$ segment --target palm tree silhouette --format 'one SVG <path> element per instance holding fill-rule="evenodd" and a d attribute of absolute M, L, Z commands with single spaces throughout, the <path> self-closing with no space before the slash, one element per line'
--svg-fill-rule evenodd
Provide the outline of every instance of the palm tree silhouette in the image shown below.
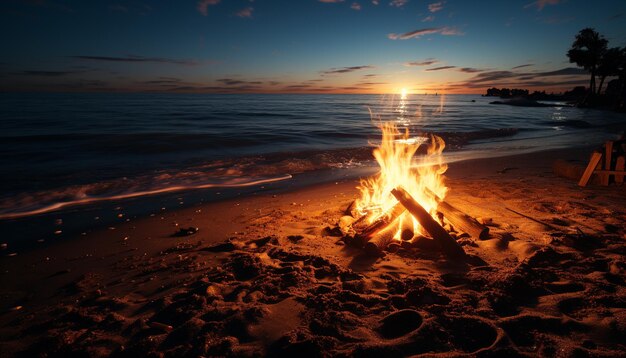
<path fill-rule="evenodd" d="M 592 28 L 585 28 L 578 33 L 570 49 L 567 54 L 571 63 L 574 63 L 590 72 L 591 76 L 590 80 L 589 89 L 590 94 L 596 93 L 595 79 L 599 65 L 603 56 L 607 49 L 608 41 Z"/>
<path fill-rule="evenodd" d="M 609 48 L 604 53 L 597 68 L 597 74 L 600 78 L 600 83 L 598 87 L 597 93 L 600 94 L 604 82 L 607 76 L 618 76 L 620 73 L 620 65 L 622 60 L 623 62 L 622 56 L 623 56 L 621 48 Z"/>

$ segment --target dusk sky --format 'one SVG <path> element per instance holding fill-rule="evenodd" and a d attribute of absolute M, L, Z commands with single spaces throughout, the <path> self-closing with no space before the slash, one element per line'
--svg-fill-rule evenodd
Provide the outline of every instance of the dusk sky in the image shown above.
<path fill-rule="evenodd" d="M 592 27 L 609 39 L 609 47 L 626 46 L 626 1 L 528 0 L 522 1 L 322 0 L 193 0 L 117 1 L 3 0 L 0 4 L 0 24 L 3 51 L 0 57 L 0 91 L 94 91 L 240 93 L 396 93 L 404 87 L 411 92 L 482 93 L 490 86 L 526 88 L 559 92 L 588 82 L 587 74 L 568 61 L 566 53 L 578 31 L 585 27 Z"/>

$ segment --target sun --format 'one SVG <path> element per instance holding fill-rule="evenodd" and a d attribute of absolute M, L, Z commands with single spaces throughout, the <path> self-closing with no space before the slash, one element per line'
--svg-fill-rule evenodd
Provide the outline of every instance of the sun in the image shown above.
<path fill-rule="evenodd" d="M 404 99 L 407 97 L 408 92 L 406 88 L 402 88 L 400 94 L 401 94 L 401 98 Z"/>

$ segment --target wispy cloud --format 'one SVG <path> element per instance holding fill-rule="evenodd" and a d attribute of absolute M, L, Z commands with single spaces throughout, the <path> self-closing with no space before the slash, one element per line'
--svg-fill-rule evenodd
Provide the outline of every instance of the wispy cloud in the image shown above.
<path fill-rule="evenodd" d="M 219 82 L 227 86 L 252 85 L 260 85 L 264 83 L 261 81 L 248 81 L 229 78 L 220 78 L 222 79 L 217 79 L 216 82 Z"/>
<path fill-rule="evenodd" d="M 456 84 L 456 86 L 464 88 L 478 88 L 492 86 L 506 86 L 531 87 L 552 86 L 584 84 L 588 79 L 587 77 L 588 73 L 584 70 L 579 68 L 568 67 L 556 70 L 539 72 L 519 72 L 502 70 L 490 71 L 479 73 L 467 80 Z"/>
<path fill-rule="evenodd" d="M 361 10 L 361 5 L 357 2 L 353 2 L 351 6 L 351 9 L 358 11 Z"/>
<path fill-rule="evenodd" d="M 119 57 L 107 56 L 98 56 L 80 55 L 75 56 L 69 56 L 69 57 L 82 60 L 96 61 L 117 62 L 133 62 L 138 63 L 142 62 L 147 63 L 161 63 L 181 65 L 186 65 L 190 66 L 200 64 L 197 61 L 188 59 L 178 59 L 164 58 L 154 57 L 132 56 Z"/>
<path fill-rule="evenodd" d="M 456 66 L 441 66 L 439 67 L 431 68 L 424 70 L 427 71 L 438 71 L 443 70 L 456 68 Z"/>
<path fill-rule="evenodd" d="M 559 4 L 562 0 L 538 0 L 533 2 L 532 2 L 524 6 L 524 8 L 535 7 L 536 7 L 538 11 L 542 11 L 544 7 L 548 5 L 555 5 Z"/>
<path fill-rule="evenodd" d="M 513 69 L 517 69 L 527 67 L 534 66 L 534 64 L 530 63 L 526 64 L 524 64 L 513 67 L 511 68 Z"/>
<path fill-rule="evenodd" d="M 401 7 L 405 5 L 408 1 L 409 0 L 393 0 L 388 4 L 391 6 L 397 7 Z"/>
<path fill-rule="evenodd" d="M 326 3 L 337 3 L 345 1 L 343 0 L 318 0 L 319 2 Z"/>
<path fill-rule="evenodd" d="M 328 70 L 322 71 L 321 72 L 322 75 L 336 74 L 340 74 L 352 72 L 362 70 L 375 68 L 374 66 L 368 65 L 363 65 L 361 66 L 354 66 L 337 68 L 333 68 Z"/>
<path fill-rule="evenodd" d="M 403 64 L 403 65 L 407 67 L 422 66 L 428 66 L 440 62 L 436 59 L 432 58 L 429 58 L 422 61 L 417 61 L 407 62 Z"/>
<path fill-rule="evenodd" d="M 139 83 L 145 84 L 160 85 L 164 85 L 179 84 L 183 80 L 179 78 L 167 77 L 158 77 L 157 79 L 153 80 L 143 81 Z"/>
<path fill-rule="evenodd" d="M 208 7 L 214 5 L 218 4 L 221 0 L 199 0 L 197 4 L 197 9 L 203 16 L 207 16 L 208 14 Z"/>
<path fill-rule="evenodd" d="M 445 3 L 445 1 L 442 1 L 438 2 L 432 3 L 428 5 L 428 8 L 431 13 L 434 13 L 442 10 Z"/>
<path fill-rule="evenodd" d="M 388 38 L 394 40 L 405 40 L 415 38 L 419 38 L 425 35 L 435 34 L 446 35 L 448 36 L 453 35 L 463 35 L 465 34 L 455 28 L 451 27 L 439 27 L 437 28 L 430 28 L 420 29 L 413 31 L 401 34 L 392 33 L 388 34 Z"/>
<path fill-rule="evenodd" d="M 552 76 L 573 75 L 585 75 L 589 73 L 585 70 L 580 68 L 567 67 L 569 68 L 564 68 L 559 70 L 544 72 L 535 73 L 535 75 L 539 77 L 548 76 Z"/>
<path fill-rule="evenodd" d="M 379 5 L 379 0 L 372 0 L 372 4 L 375 5 Z"/>
<path fill-rule="evenodd" d="M 254 7 L 247 7 L 241 10 L 236 13 L 236 16 L 243 18 L 252 18 L 253 8 Z"/>
<path fill-rule="evenodd" d="M 78 72 L 76 71 L 57 71 L 37 70 L 25 70 L 27 71 L 23 71 L 15 73 L 15 74 L 27 76 L 48 77 L 59 77 L 74 74 Z"/>
<path fill-rule="evenodd" d="M 432 15 L 430 15 L 421 20 L 423 22 L 431 22 L 436 18 Z"/>
<path fill-rule="evenodd" d="M 476 73 L 483 72 L 486 70 L 474 68 L 468 67 L 464 67 L 457 69 L 461 72 L 468 73 Z"/>

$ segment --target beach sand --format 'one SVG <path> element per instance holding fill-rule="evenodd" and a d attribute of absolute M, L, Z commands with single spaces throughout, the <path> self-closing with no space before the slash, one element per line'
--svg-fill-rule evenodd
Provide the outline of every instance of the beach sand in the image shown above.
<path fill-rule="evenodd" d="M 620 356 L 626 351 L 626 187 L 577 186 L 576 181 L 555 176 L 550 168 L 555 159 L 573 159 L 583 166 L 591 153 L 589 147 L 452 163 L 447 174 L 448 202 L 472 216 L 491 220 L 489 239 L 464 238 L 459 241 L 472 259 L 468 264 L 450 261 L 434 248 L 403 249 L 376 259 L 344 244 L 336 227 L 346 208 L 357 197 L 356 180 L 343 180 L 272 195 L 261 194 L 175 210 L 159 210 L 157 214 L 11 256 L 10 248 L 1 252 L 0 351 L 2 356 L 252 356 L 458 356 Z M 197 227 L 199 232 L 186 236 L 173 236 L 180 228 Z"/>

